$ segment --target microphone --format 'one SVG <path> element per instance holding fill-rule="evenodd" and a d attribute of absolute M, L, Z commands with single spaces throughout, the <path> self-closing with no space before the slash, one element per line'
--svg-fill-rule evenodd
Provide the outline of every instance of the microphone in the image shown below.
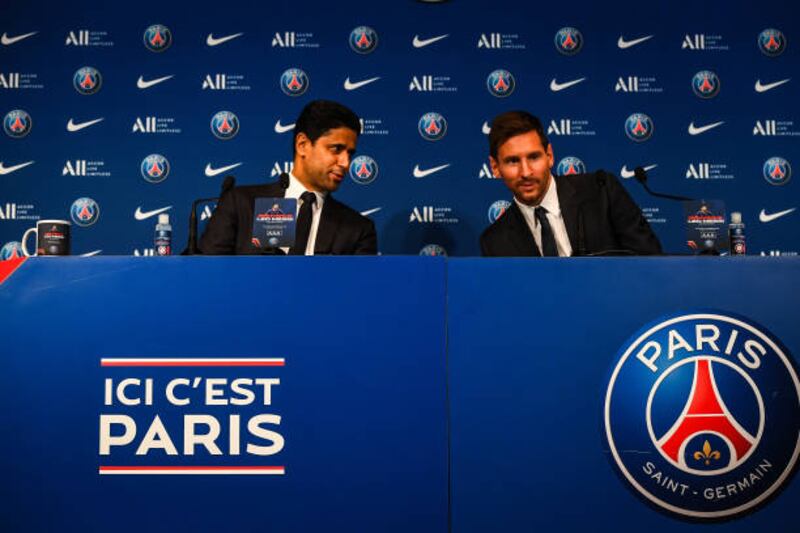
<path fill-rule="evenodd" d="M 279 184 L 280 186 L 284 191 L 288 189 L 290 183 L 290 179 L 288 174 L 284 172 L 280 175 L 279 180 Z"/>
<path fill-rule="evenodd" d="M 189 226 L 189 234 L 187 248 L 180 255 L 195 255 L 198 253 L 197 242 L 197 216 L 196 212 L 197 206 L 201 203 L 214 201 L 219 199 L 219 197 L 212 197 L 196 199 L 192 204 L 191 208 Z M 228 175 L 224 180 L 221 188 L 220 197 L 233 188 L 235 181 L 234 176 Z"/>
<path fill-rule="evenodd" d="M 642 166 L 637 166 L 634 170 L 634 176 L 635 178 L 651 196 L 678 201 L 694 201 L 694 199 L 688 197 L 655 192 L 651 190 L 647 184 L 648 175 Z"/>

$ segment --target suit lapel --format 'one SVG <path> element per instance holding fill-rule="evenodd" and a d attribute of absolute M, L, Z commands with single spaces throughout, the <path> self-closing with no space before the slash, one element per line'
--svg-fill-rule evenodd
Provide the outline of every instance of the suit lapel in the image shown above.
<path fill-rule="evenodd" d="M 555 177 L 559 205 L 573 252 L 574 255 L 577 251 L 578 241 L 578 215 L 579 211 L 575 187 L 567 180 Z"/>
<path fill-rule="evenodd" d="M 319 253 L 322 254 L 330 253 L 340 220 L 340 214 L 338 202 L 329 194 L 325 199 L 320 216 L 320 220 L 314 248 L 315 255 Z"/>
<path fill-rule="evenodd" d="M 532 233 L 516 201 L 512 200 L 509 210 L 503 217 L 508 217 L 509 232 L 511 240 L 520 255 L 540 257 L 541 255 Z"/>

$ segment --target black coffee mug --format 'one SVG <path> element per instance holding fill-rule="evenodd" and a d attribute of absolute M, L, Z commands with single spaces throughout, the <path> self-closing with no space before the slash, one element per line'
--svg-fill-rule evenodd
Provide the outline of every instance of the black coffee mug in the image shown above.
<path fill-rule="evenodd" d="M 36 227 L 28 229 L 24 234 L 21 242 L 23 251 L 26 256 L 63 256 L 70 255 L 70 230 L 71 226 L 70 222 L 63 220 L 41 220 L 37 222 Z M 26 245 L 27 237 L 32 232 L 36 233 L 36 251 L 32 254 L 28 251 Z"/>

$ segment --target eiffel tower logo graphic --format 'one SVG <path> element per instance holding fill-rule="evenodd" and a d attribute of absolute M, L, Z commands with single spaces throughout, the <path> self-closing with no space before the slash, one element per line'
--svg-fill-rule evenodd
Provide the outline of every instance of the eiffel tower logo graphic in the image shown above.
<path fill-rule="evenodd" d="M 756 438 L 749 434 L 730 412 L 722 399 L 715 381 L 710 358 L 699 358 L 694 363 L 694 377 L 691 391 L 681 414 L 670 429 L 655 443 L 663 454 L 682 468 L 688 468 L 684 458 L 687 445 L 695 437 L 702 434 L 711 434 L 719 436 L 730 448 L 730 464 L 719 464 L 720 469 L 737 464 L 753 449 L 756 443 Z"/>

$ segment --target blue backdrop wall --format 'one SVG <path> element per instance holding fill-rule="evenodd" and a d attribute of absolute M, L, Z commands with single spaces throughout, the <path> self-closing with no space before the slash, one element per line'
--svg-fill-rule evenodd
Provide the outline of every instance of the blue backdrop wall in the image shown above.
<path fill-rule="evenodd" d="M 177 249 L 184 245 L 191 200 L 216 194 L 225 175 L 234 174 L 239 184 L 271 181 L 291 163 L 291 125 L 304 104 L 315 98 L 336 99 L 351 107 L 364 119 L 359 155 L 337 197 L 375 220 L 381 253 L 416 254 L 430 244 L 450 255 L 477 255 L 477 241 L 494 203 L 510 197 L 488 170 L 486 130 L 493 115 L 514 108 L 527 108 L 546 121 L 561 173 L 602 168 L 617 174 L 644 210 L 668 252 L 686 251 L 681 205 L 647 196 L 629 175 L 637 164 L 649 168 L 652 188 L 695 197 L 723 199 L 730 210 L 741 210 L 748 226 L 750 253 L 794 254 L 798 249 L 798 191 L 790 171 L 798 159 L 798 87 L 797 8 L 789 3 L 702 2 L 594 3 L 582 0 L 559 4 L 510 0 L 417 2 L 311 2 L 72 2 L 68 3 L 4 2 L 0 16 L 0 107 L 4 128 L 0 141 L 0 245 L 18 240 L 37 217 L 73 220 L 73 254 L 151 254 L 155 213 L 170 212 Z"/>

